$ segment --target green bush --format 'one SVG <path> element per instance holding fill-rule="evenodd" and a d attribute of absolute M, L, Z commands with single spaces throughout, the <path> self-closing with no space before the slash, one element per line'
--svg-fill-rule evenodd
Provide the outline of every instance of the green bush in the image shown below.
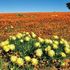
<path fill-rule="evenodd" d="M 34 70 L 32 69 L 36 66 L 40 66 L 39 65 L 41 62 L 45 64 L 47 66 L 55 65 L 60 66 L 65 65 L 65 62 L 64 64 L 63 60 L 68 59 L 70 58 L 70 46 L 68 42 L 69 41 L 67 41 L 64 39 L 60 37 L 56 36 L 52 36 L 52 38 L 50 39 L 45 39 L 47 38 L 44 39 L 40 37 L 38 37 L 35 33 L 31 32 L 32 33 L 26 32 L 22 32 L 24 33 L 19 33 L 13 36 L 11 36 L 6 40 L 1 42 L 0 45 L 0 52 L 1 50 L 0 55 L 2 59 L 3 57 L 3 60 L 6 64 L 7 62 L 7 68 L 11 70 L 13 69 L 14 70 L 23 70 L 21 69 L 28 70 L 32 70 L 30 69 Z M 1 62 L 0 64 L 1 66 Z"/>

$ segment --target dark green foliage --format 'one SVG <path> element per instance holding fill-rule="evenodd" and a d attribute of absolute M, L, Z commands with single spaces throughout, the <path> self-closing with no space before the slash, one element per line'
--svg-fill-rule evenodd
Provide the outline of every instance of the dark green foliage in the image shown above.
<path fill-rule="evenodd" d="M 67 4 L 66 2 L 66 6 L 68 7 L 69 10 L 70 8 L 70 2 L 69 2 Z"/>

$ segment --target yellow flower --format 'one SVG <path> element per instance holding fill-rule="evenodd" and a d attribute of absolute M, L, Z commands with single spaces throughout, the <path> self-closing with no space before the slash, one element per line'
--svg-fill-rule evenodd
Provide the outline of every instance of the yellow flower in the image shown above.
<path fill-rule="evenodd" d="M 13 44 L 9 44 L 11 45 L 8 45 L 10 49 L 10 50 L 14 50 L 15 49 L 15 45 Z"/>
<path fill-rule="evenodd" d="M 49 50 L 48 52 L 48 56 L 52 57 L 56 55 L 55 54 L 54 50 Z"/>
<path fill-rule="evenodd" d="M 29 32 L 24 33 L 27 35 L 30 35 Z"/>
<path fill-rule="evenodd" d="M 64 44 L 65 43 L 61 40 L 60 39 L 60 44 Z"/>
<path fill-rule="evenodd" d="M 67 55 L 63 52 L 61 52 L 60 55 L 65 58 L 66 56 Z"/>
<path fill-rule="evenodd" d="M 70 45 L 67 43 L 65 43 L 65 46 L 68 48 L 70 48 Z"/>
<path fill-rule="evenodd" d="M 45 40 L 40 37 L 38 37 L 39 42 L 43 43 L 44 41 Z"/>
<path fill-rule="evenodd" d="M 66 40 L 62 39 L 62 41 L 63 41 L 65 46 L 69 48 L 70 48 L 69 44 Z"/>
<path fill-rule="evenodd" d="M 43 49 L 38 49 L 36 51 L 35 50 L 36 56 L 41 57 L 43 53 L 42 50 Z"/>
<path fill-rule="evenodd" d="M 45 48 L 45 50 L 46 52 L 50 50 L 51 50 L 51 46 L 49 46 Z"/>
<path fill-rule="evenodd" d="M 11 36 L 9 37 L 13 40 L 16 40 L 16 36 Z"/>
<path fill-rule="evenodd" d="M 7 41 L 4 41 L 5 45 L 9 44 L 9 40 L 5 40 Z"/>
<path fill-rule="evenodd" d="M 23 43 L 23 39 L 21 39 L 20 42 Z"/>
<path fill-rule="evenodd" d="M 66 63 L 67 62 L 61 62 L 61 67 L 65 67 Z"/>
<path fill-rule="evenodd" d="M 58 47 L 58 45 L 54 44 L 53 45 L 53 49 L 57 49 Z"/>
<path fill-rule="evenodd" d="M 25 39 L 25 41 L 30 41 L 30 37 L 28 36 L 26 36 Z"/>
<path fill-rule="evenodd" d="M 66 40 L 62 38 L 61 37 L 61 41 L 65 42 L 64 41 Z"/>
<path fill-rule="evenodd" d="M 66 47 L 64 48 L 65 52 L 65 53 L 70 54 L 70 48 Z"/>
<path fill-rule="evenodd" d="M 5 45 L 4 42 L 1 42 L 0 45 L 2 47 Z"/>
<path fill-rule="evenodd" d="M 32 58 L 32 65 L 37 65 L 38 64 L 38 60 L 36 58 Z"/>
<path fill-rule="evenodd" d="M 53 43 L 51 39 L 45 39 L 45 41 L 44 39 L 45 43 L 49 43 L 52 44 Z"/>
<path fill-rule="evenodd" d="M 1 47 L 9 44 L 9 41 L 7 40 L 0 43 L 0 45 Z"/>
<path fill-rule="evenodd" d="M 25 61 L 30 62 L 31 60 L 30 56 L 25 56 Z"/>
<path fill-rule="evenodd" d="M 21 34 L 23 33 L 19 33 L 15 36 L 20 39 L 23 35 Z"/>
<path fill-rule="evenodd" d="M 12 55 L 10 59 L 11 61 L 12 62 L 16 62 L 17 58 L 17 56 Z"/>
<path fill-rule="evenodd" d="M 10 70 L 14 70 L 14 68 L 10 68 Z"/>
<path fill-rule="evenodd" d="M 40 47 L 40 45 L 41 47 L 40 42 L 37 42 L 33 45 L 36 47 Z"/>
<path fill-rule="evenodd" d="M 31 32 L 32 37 L 35 38 L 36 38 L 36 34 L 33 32 Z"/>
<path fill-rule="evenodd" d="M 57 41 L 53 41 L 54 44 L 58 45 L 60 43 Z"/>
<path fill-rule="evenodd" d="M 24 62 L 22 58 L 17 58 L 17 59 L 16 63 L 20 66 L 21 66 L 25 63 Z"/>
<path fill-rule="evenodd" d="M 8 52 L 10 49 L 8 45 L 4 46 L 3 45 L 3 50 L 6 52 Z"/>
<path fill-rule="evenodd" d="M 52 37 L 55 39 L 59 39 L 60 38 L 56 35 Z"/>
<path fill-rule="evenodd" d="M 31 37 L 29 33 L 30 32 L 26 32 L 22 35 L 24 36 L 22 37 L 27 36 Z"/>

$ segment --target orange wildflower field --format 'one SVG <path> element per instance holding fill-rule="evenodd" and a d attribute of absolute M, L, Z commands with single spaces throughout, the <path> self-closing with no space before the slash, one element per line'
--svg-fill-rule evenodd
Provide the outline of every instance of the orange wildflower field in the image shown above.
<path fill-rule="evenodd" d="M 36 33 L 38 36 L 45 37 L 51 37 L 52 35 L 56 35 L 66 38 L 68 40 L 70 40 L 70 13 L 69 12 L 67 13 L 62 12 L 58 13 L 59 12 L 55 12 L 51 13 L 10 13 L 0 14 L 0 40 L 2 40 L 6 39 L 9 35 L 14 34 L 16 34 L 18 32 L 28 31 L 28 32 L 32 31 Z"/>

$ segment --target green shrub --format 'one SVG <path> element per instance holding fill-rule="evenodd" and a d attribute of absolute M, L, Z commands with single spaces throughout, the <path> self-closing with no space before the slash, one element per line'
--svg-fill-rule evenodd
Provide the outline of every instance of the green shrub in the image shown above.
<path fill-rule="evenodd" d="M 26 32 L 22 32 L 24 33 L 19 33 L 13 36 L 11 36 L 6 40 L 0 43 L 1 54 L 0 52 L 1 57 L 5 60 L 4 61 L 8 62 L 8 68 L 13 68 L 15 70 L 16 67 L 16 70 L 22 70 L 22 69 L 26 70 L 30 70 L 31 69 L 29 68 L 34 69 L 32 68 L 38 65 L 42 62 L 44 62 L 44 63 L 46 66 L 55 65 L 61 66 L 62 65 L 62 61 L 65 59 L 69 59 L 70 57 L 70 46 L 68 42 L 64 39 L 60 37 L 56 36 L 54 36 L 50 39 L 46 39 L 46 38 L 44 39 L 40 37 L 38 37 L 35 33 L 31 32 L 32 33 Z M 28 68 L 28 69 L 25 68 L 29 67 Z M 3 55 L 4 53 L 4 57 Z M 55 63 L 56 61 L 56 65 Z"/>

